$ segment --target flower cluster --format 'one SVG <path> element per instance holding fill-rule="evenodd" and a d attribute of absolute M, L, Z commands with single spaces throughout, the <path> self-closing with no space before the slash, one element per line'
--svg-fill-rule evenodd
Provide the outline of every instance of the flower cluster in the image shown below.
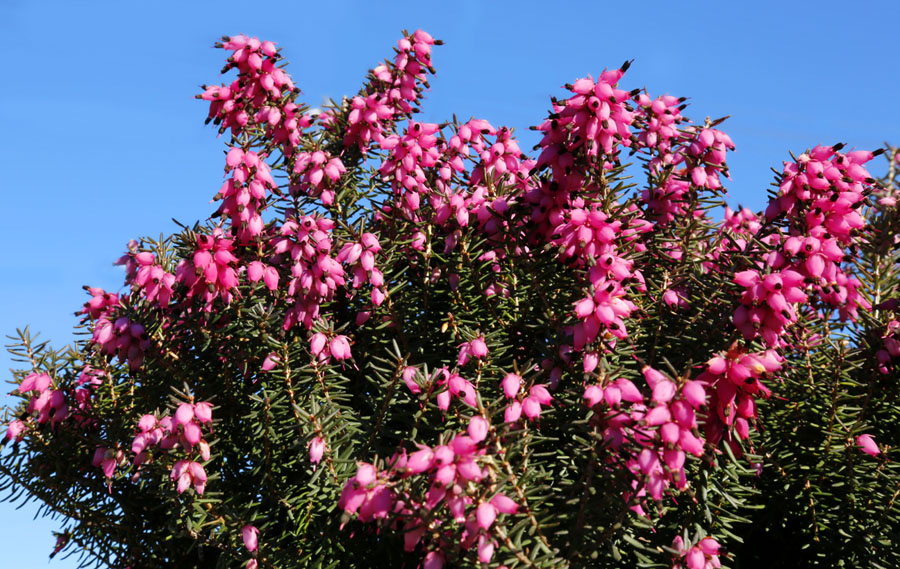
<path fill-rule="evenodd" d="M 433 71 L 431 67 L 431 47 L 438 43 L 428 34 L 420 29 L 413 34 L 399 41 L 396 55 L 393 62 L 377 66 L 372 72 L 373 77 L 369 93 L 358 95 L 351 100 L 343 142 L 345 147 L 357 146 L 361 152 L 366 153 L 372 141 L 381 144 L 384 139 L 384 133 L 392 123 L 412 113 L 419 98 L 422 87 L 427 86 L 426 71 Z"/>
<path fill-rule="evenodd" d="M 724 212 L 724 218 L 719 230 L 723 231 L 728 230 L 731 234 L 731 240 L 722 239 L 721 241 L 723 250 L 743 250 L 747 247 L 749 239 L 757 235 L 762 226 L 759 216 L 746 207 L 734 210 L 726 206 Z"/>
<path fill-rule="evenodd" d="M 627 64 L 620 69 L 602 73 L 596 83 L 592 78 L 580 79 L 567 88 L 575 95 L 563 101 L 555 101 L 550 117 L 537 129 L 545 134 L 539 145 L 542 151 L 535 165 L 536 170 L 550 167 L 550 179 L 528 189 L 525 198 L 532 207 L 531 220 L 535 225 L 532 237 L 535 247 L 550 243 L 558 248 L 561 260 L 583 272 L 590 289 L 589 295 L 577 302 L 575 311 L 578 322 L 570 328 L 574 349 L 581 352 L 601 337 L 612 342 L 627 337 L 625 321 L 636 308 L 628 293 L 646 290 L 641 273 L 633 269 L 633 264 L 621 247 L 626 244 L 636 251 L 644 247 L 638 241 L 639 235 L 653 229 L 633 203 L 625 206 L 624 211 L 614 218 L 608 214 L 616 205 L 602 199 L 603 189 L 590 172 L 609 170 L 618 158 L 618 148 L 632 145 L 631 127 L 635 121 L 635 112 L 629 103 L 631 94 L 616 87 L 627 68 Z"/>
<path fill-rule="evenodd" d="M 783 215 L 787 216 L 792 227 L 799 229 L 805 223 L 807 229 L 822 225 L 843 245 L 850 245 L 853 230 L 859 230 L 863 224 L 862 217 L 854 206 L 863 200 L 874 180 L 863 165 L 875 156 L 875 152 L 857 151 L 841 154 L 842 145 L 829 146 L 817 146 L 807 153 L 803 153 L 792 163 L 785 162 L 778 197 L 771 201 L 766 211 L 766 218 L 771 221 Z"/>
<path fill-rule="evenodd" d="M 247 273 L 247 277 L 251 283 L 256 283 L 262 280 L 269 291 L 273 291 L 277 290 L 280 276 L 276 268 L 259 261 L 253 261 L 248 264 L 246 269 Z"/>
<path fill-rule="evenodd" d="M 649 175 L 647 188 L 641 190 L 641 198 L 647 209 L 648 217 L 661 226 L 669 225 L 677 218 L 689 215 L 696 218 L 703 215 L 696 191 L 704 189 L 714 191 L 722 190 L 720 174 L 728 175 L 726 152 L 734 149 L 734 144 L 727 134 L 710 126 L 703 127 L 689 126 L 679 128 L 680 124 L 690 122 L 680 112 L 685 108 L 684 99 L 666 95 L 653 100 L 643 92 L 634 97 L 637 107 L 635 124 L 637 128 L 632 152 L 641 152 L 650 156 L 646 166 Z"/>
<path fill-rule="evenodd" d="M 548 407 L 552 403 L 553 398 L 545 384 L 536 384 L 528 388 L 526 396 L 521 393 L 522 378 L 516 374 L 511 373 L 506 375 L 502 381 L 502 387 L 506 398 L 510 400 L 504 412 L 504 422 L 509 423 L 515 423 L 519 421 L 523 413 L 530 421 L 537 421 L 540 417 L 544 407 Z"/>
<path fill-rule="evenodd" d="M 503 186 L 512 186 L 512 194 L 519 194 L 530 186 L 529 170 L 536 163 L 521 153 L 518 143 L 513 137 L 511 128 L 502 127 L 498 130 L 485 120 L 474 118 L 465 123 L 457 125 L 449 140 L 441 141 L 441 157 L 437 167 L 438 175 L 435 179 L 436 198 L 434 205 L 436 212 L 435 224 L 441 225 L 453 214 L 461 228 L 467 226 L 469 212 L 477 213 L 480 226 L 486 225 L 493 216 L 495 224 L 500 215 L 504 214 L 512 197 L 501 196 Z M 461 181 L 453 175 L 465 178 L 467 170 L 466 161 L 475 163 L 467 180 L 463 179 L 459 188 L 453 183 Z M 470 194 L 460 196 L 466 203 L 461 205 L 456 197 L 464 190 L 471 190 Z M 499 228 L 484 227 L 487 233 L 496 235 Z M 444 213 L 441 208 L 446 203 L 452 208 Z M 493 201 L 495 207 L 486 209 Z M 494 137 L 493 141 L 487 137 Z"/>
<path fill-rule="evenodd" d="M 465 549 L 476 548 L 478 560 L 483 563 L 491 562 L 496 544 L 491 529 L 500 514 L 513 515 L 517 513 L 519 505 L 509 497 L 492 489 L 492 477 L 488 476 L 492 463 L 478 464 L 487 451 L 482 443 L 488 438 L 490 425 L 484 417 L 476 415 L 470 419 L 467 434 L 457 434 L 446 444 L 433 447 L 420 445 L 419 450 L 408 455 L 404 452 L 388 461 L 389 469 L 379 472 L 373 464 L 362 463 L 355 477 L 348 481 L 340 498 L 339 507 L 363 521 L 392 517 L 396 526 L 404 532 L 405 551 L 413 551 L 425 537 L 429 537 L 424 567 L 443 567 L 444 560 L 441 550 L 446 547 L 454 534 L 442 515 L 445 511 L 449 520 L 462 529 L 458 544 Z M 403 481 L 413 477 L 426 477 L 429 482 L 424 497 L 405 493 Z"/>
<path fill-rule="evenodd" d="M 634 503 L 632 509 L 644 516 L 641 500 L 646 494 L 658 502 L 671 484 L 680 490 L 689 486 L 685 470 L 686 454 L 701 456 L 704 452 L 704 442 L 699 433 L 699 425 L 696 412 L 706 405 L 706 389 L 700 381 L 688 381 L 680 385 L 650 366 L 643 366 L 642 373 L 652 393 L 648 400 L 628 378 L 621 377 L 602 385 L 587 385 L 584 394 L 586 404 L 596 411 L 595 419 L 603 427 L 603 437 L 613 448 L 620 449 L 626 447 L 626 441 L 633 441 L 638 447 L 630 449 L 624 465 L 633 475 L 632 490 L 626 493 L 625 499 Z"/>
<path fill-rule="evenodd" d="M 323 303 L 331 300 L 336 289 L 345 283 L 343 266 L 332 255 L 333 244 L 331 233 L 334 227 L 334 222 L 328 218 L 313 216 L 303 216 L 298 218 L 288 218 L 279 229 L 279 235 L 272 240 L 272 247 L 276 257 L 274 264 L 284 266 L 291 275 L 287 288 L 287 292 L 293 300 L 284 322 L 285 329 L 301 324 L 308 329 L 312 328 L 313 324 L 320 316 L 320 308 Z"/>
<path fill-rule="evenodd" d="M 69 414 L 69 407 L 63 390 L 52 388 L 52 379 L 47 373 L 32 373 L 24 379 L 17 390 L 23 395 L 30 394 L 30 399 L 26 411 L 30 415 L 37 413 L 36 419 L 38 423 L 48 423 L 55 424 L 66 419 Z"/>
<path fill-rule="evenodd" d="M 803 275 L 789 268 L 764 275 L 755 270 L 742 271 L 735 274 L 734 281 L 745 289 L 741 298 L 742 305 L 736 309 L 733 319 L 734 324 L 748 340 L 760 335 L 769 346 L 779 346 L 786 326 L 795 322 L 799 316 L 793 306 L 807 301 L 807 296 L 804 292 L 805 279 Z"/>
<path fill-rule="evenodd" d="M 719 129 L 707 128 L 687 127 L 686 131 L 689 137 L 685 142 L 685 146 L 682 154 L 685 164 L 685 174 L 697 188 L 706 188 L 713 191 L 722 189 L 722 185 L 720 175 L 728 176 L 728 168 L 726 162 L 726 153 L 730 150 L 734 150 L 735 146 L 730 137 Z"/>
<path fill-rule="evenodd" d="M 135 479 L 139 478 L 141 466 L 154 460 L 151 450 L 154 446 L 164 451 L 179 448 L 190 454 L 196 452 L 196 457 L 205 462 L 210 460 L 210 445 L 203 437 L 203 426 L 212 423 L 212 405 L 207 402 L 180 404 L 173 415 L 159 418 L 149 414 L 142 416 L 138 423 L 138 432 L 133 440 L 131 450 L 134 455 Z M 196 492 L 202 495 L 206 487 L 207 477 L 203 464 L 195 460 L 182 459 L 175 462 L 170 475 L 171 479 L 176 481 L 178 493 L 182 493 L 192 484 Z"/>
<path fill-rule="evenodd" d="M 768 272 L 755 268 L 735 274 L 735 282 L 746 289 L 742 297 L 742 306 L 735 311 L 734 322 L 748 340 L 760 335 L 769 346 L 777 347 L 783 344 L 782 336 L 787 325 L 798 319 L 795 305 L 808 302 L 806 291 L 816 293 L 817 298 L 830 307 L 838 309 L 842 320 L 855 319 L 859 308 L 869 309 L 868 302 L 860 295 L 858 279 L 846 273 L 842 267 L 846 248 L 851 246 L 864 222 L 857 210 L 870 190 L 873 180 L 862 164 L 872 159 L 873 152 L 851 152 L 845 155 L 837 151 L 841 148 L 818 146 L 808 153 L 801 154 L 794 163 L 785 163 L 778 197 L 771 202 L 765 214 L 769 223 L 784 218 L 787 232 L 766 259 Z"/>
<path fill-rule="evenodd" d="M 203 300 L 205 311 L 210 311 L 215 300 L 219 298 L 226 304 L 230 303 L 237 290 L 238 281 L 237 270 L 238 258 L 233 254 L 234 243 L 221 228 L 216 228 L 211 235 L 196 235 L 196 245 L 192 258 L 181 260 L 176 269 L 176 280 L 187 288 L 185 295 L 187 299 L 197 298 Z"/>
<path fill-rule="evenodd" d="M 625 64 L 621 69 L 603 71 L 596 82 L 590 77 L 580 79 L 565 87 L 575 95 L 562 101 L 556 101 L 553 106 L 553 113 L 538 129 L 545 134 L 540 146 L 544 149 L 538 161 L 538 166 L 549 165 L 553 168 L 555 179 L 557 172 L 572 167 L 572 155 L 579 152 L 590 158 L 597 158 L 601 151 L 607 157 L 613 156 L 615 147 L 632 145 L 630 128 L 635 119 L 634 109 L 629 105 L 631 94 L 616 87 L 629 65 Z"/>
<path fill-rule="evenodd" d="M 706 537 L 700 540 L 694 546 L 686 546 L 681 536 L 677 536 L 673 541 L 672 548 L 677 552 L 680 557 L 673 565 L 673 569 L 717 569 L 722 566 L 719 557 L 722 553 L 722 548 L 718 541 L 710 537 Z"/>
<path fill-rule="evenodd" d="M 209 119 L 219 126 L 221 134 L 230 128 L 233 136 L 243 132 L 253 119 L 272 128 L 270 135 L 279 135 L 296 146 L 297 131 L 304 126 L 295 113 L 283 113 L 277 110 L 281 105 L 281 99 L 295 92 L 295 87 L 290 77 L 278 64 L 280 56 L 274 43 L 240 35 L 225 38 L 216 46 L 233 52 L 222 72 L 237 69 L 239 77 L 227 86 L 204 86 L 204 92 L 198 98 L 210 102 Z"/>
<path fill-rule="evenodd" d="M 633 98 L 636 105 L 636 121 L 639 127 L 637 135 L 637 147 L 643 149 L 652 149 L 664 156 L 672 150 L 673 143 L 681 136 L 678 125 L 687 120 L 681 113 L 686 99 L 665 95 L 652 99 L 645 93 L 640 93 Z"/>
<path fill-rule="evenodd" d="M 527 158 L 522 152 L 517 141 L 513 136 L 512 130 L 506 127 L 502 127 L 494 132 L 491 128 L 487 133 L 495 136 L 495 142 L 479 152 L 480 162 L 473 170 L 470 179 L 470 184 L 474 187 L 485 184 L 488 178 L 492 181 L 492 185 L 496 187 L 502 182 L 511 182 L 513 177 L 522 170 L 522 161 Z"/>
<path fill-rule="evenodd" d="M 438 140 L 436 136 L 440 127 L 436 124 L 410 121 L 403 135 L 396 134 L 385 137 L 380 141 L 380 147 L 390 152 L 379 169 L 382 178 L 391 180 L 395 195 L 402 197 L 401 209 L 410 219 L 414 219 L 415 213 L 420 207 L 421 197 L 427 193 L 425 169 L 433 168 L 437 164 L 440 154 L 437 144 Z"/>
<path fill-rule="evenodd" d="M 465 342 L 459 346 L 459 352 L 457 364 L 464 367 L 471 357 L 481 360 L 486 357 L 489 351 L 483 336 L 479 336 L 468 342 Z"/>
<path fill-rule="evenodd" d="M 310 353 L 322 362 L 327 362 L 332 358 L 339 361 L 349 359 L 352 355 L 349 339 L 344 335 L 334 335 L 330 338 L 325 333 L 317 332 L 310 337 Z"/>
<path fill-rule="evenodd" d="M 271 101 L 269 105 L 261 108 L 255 115 L 255 122 L 259 125 L 263 125 L 266 131 L 266 135 L 279 145 L 282 153 L 286 157 L 293 157 L 301 141 L 304 130 L 313 124 L 314 117 L 304 112 L 306 108 L 290 101 L 297 92 L 296 88 L 286 99 Z"/>
<path fill-rule="evenodd" d="M 89 429 L 95 426 L 95 421 L 89 415 L 96 386 L 102 383 L 103 372 L 85 365 L 72 388 L 64 389 L 58 386 L 54 387 L 54 382 L 49 374 L 35 372 L 27 375 L 22 381 L 16 391 L 28 399 L 25 415 L 11 421 L 7 425 L 5 440 L 19 442 L 33 425 L 49 424 L 54 428 L 68 420 L 81 429 Z"/>
<path fill-rule="evenodd" d="M 439 409 L 446 411 L 449 407 L 453 397 L 461 399 L 464 403 L 473 408 L 477 406 L 476 393 L 474 385 L 457 373 L 449 371 L 445 366 L 433 372 L 432 380 L 439 390 L 436 398 Z"/>
<path fill-rule="evenodd" d="M 271 175 L 269 167 L 264 160 L 265 156 L 261 156 L 253 151 L 245 151 L 237 147 L 232 147 L 226 157 L 226 170 L 232 174 L 224 183 L 214 198 L 223 202 L 214 215 L 228 217 L 239 242 L 248 242 L 259 236 L 263 232 L 264 223 L 260 213 L 266 206 L 266 198 L 277 186 Z"/>
<path fill-rule="evenodd" d="M 633 268 L 633 261 L 620 255 L 616 241 L 622 237 L 623 221 L 611 219 L 595 205 L 589 210 L 574 208 L 568 212 L 568 220 L 557 228 L 557 232 L 561 237 L 556 243 L 565 248 L 562 255 L 579 259 L 590 258 L 595 260 L 586 273 L 593 293 L 576 302 L 574 312 L 579 321 L 573 328 L 575 350 L 579 351 L 596 340 L 599 335 L 623 339 L 627 336 L 625 321 L 637 307 L 627 297 L 630 288 L 639 291 L 646 290 L 641 272 Z"/>
<path fill-rule="evenodd" d="M 706 367 L 697 377 L 697 381 L 707 386 L 710 393 L 709 407 L 711 411 L 706 422 L 706 437 L 713 444 L 717 444 L 724 438 L 730 442 L 732 429 L 740 439 L 748 439 L 750 423 L 757 418 L 756 396 L 768 397 L 771 392 L 760 380 L 781 370 L 784 359 L 777 351 L 771 349 L 758 353 L 752 353 L 735 343 L 727 352 L 716 355 L 707 362 Z"/>
<path fill-rule="evenodd" d="M 128 362 L 130 369 L 135 370 L 139 368 L 143 362 L 146 353 L 151 346 L 150 339 L 143 325 L 133 321 L 124 315 L 116 317 L 112 311 L 108 311 L 94 322 L 92 333 L 92 341 L 100 347 L 102 353 L 109 355 L 115 355 L 122 362 Z"/>
<path fill-rule="evenodd" d="M 687 213 L 687 202 L 689 197 L 690 185 L 688 181 L 672 176 L 667 176 L 658 187 L 649 187 L 643 190 L 641 195 L 642 199 L 647 208 L 649 218 L 654 220 L 658 225 L 663 226 L 668 224 Z M 693 212 L 694 216 L 700 212 Z"/>
<path fill-rule="evenodd" d="M 320 198 L 323 205 L 329 206 L 334 203 L 335 193 L 335 185 L 342 175 L 346 173 L 346 168 L 339 157 L 333 157 L 326 151 L 317 150 L 310 152 L 298 152 L 293 165 L 294 182 L 291 187 L 291 194 L 296 195 L 303 194 Z"/>
<path fill-rule="evenodd" d="M 100 288 L 92 287 L 86 287 L 86 289 L 91 296 L 90 300 L 84 304 L 81 314 L 87 314 L 93 320 L 97 320 L 107 313 L 110 309 L 120 306 L 120 299 L 116 293 L 110 293 Z"/>
<path fill-rule="evenodd" d="M 102 470 L 107 482 L 108 487 L 111 493 L 112 478 L 114 477 L 116 468 L 122 466 L 126 463 L 125 455 L 122 450 L 115 448 L 110 448 L 98 446 L 92 458 L 92 465 Z"/>
<path fill-rule="evenodd" d="M 384 286 L 384 275 L 376 265 L 376 257 L 382 249 L 377 236 L 367 232 L 359 236 L 359 241 L 345 243 L 336 257 L 337 262 L 349 265 L 349 271 L 352 275 L 351 286 L 357 290 L 367 283 L 373 287 L 369 298 L 374 306 L 380 306 L 386 297 L 386 292 Z"/>
<path fill-rule="evenodd" d="M 70 411 L 69 418 L 82 429 L 92 429 L 97 425 L 96 421 L 89 413 L 96 395 L 96 388 L 103 383 L 103 377 L 107 374 L 86 364 L 78 376 L 73 390 L 69 391 Z"/>
<path fill-rule="evenodd" d="M 123 308 L 118 294 L 108 293 L 99 288 L 85 287 L 91 296 L 90 300 L 85 303 L 79 314 L 86 314 L 92 321 L 92 341 L 99 346 L 102 353 L 117 356 L 120 361 L 127 362 L 132 370 L 138 369 L 142 363 L 146 352 L 150 347 L 150 340 L 145 330 L 144 326 L 118 313 Z M 157 302 L 161 305 L 168 304 L 171 287 L 169 279 L 162 277 L 158 283 L 153 281 L 154 271 L 154 256 L 150 253 L 136 253 L 131 252 L 119 259 L 116 263 L 125 265 L 127 270 L 127 281 L 133 283 L 140 275 L 143 285 L 137 285 L 149 302 Z"/>
<path fill-rule="evenodd" d="M 147 251 L 137 252 L 131 251 L 118 260 L 119 264 L 126 265 L 127 276 L 126 281 L 139 291 L 148 303 L 164 308 L 168 306 L 173 296 L 173 286 L 175 282 L 175 275 L 167 272 L 162 266 L 157 263 L 156 255 Z"/>

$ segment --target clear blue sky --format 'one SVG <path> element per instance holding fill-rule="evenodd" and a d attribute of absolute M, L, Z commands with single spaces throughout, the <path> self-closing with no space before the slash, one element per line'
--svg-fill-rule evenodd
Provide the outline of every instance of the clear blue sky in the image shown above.
<path fill-rule="evenodd" d="M 82 284 L 117 290 L 123 275 L 111 265 L 132 237 L 173 232 L 172 216 L 187 223 L 204 218 L 214 209 L 208 202 L 222 182 L 223 148 L 213 129 L 203 125 L 207 106 L 193 99 L 201 83 L 217 82 L 223 52 L 209 48 L 220 35 L 243 33 L 278 42 L 291 62 L 290 72 L 313 107 L 326 98 L 355 93 L 366 71 L 390 53 L 402 29 L 423 29 L 447 43 L 433 54 L 438 72 L 424 106 L 424 119 L 439 122 L 455 113 L 461 118 L 473 116 L 518 129 L 528 148 L 536 141 L 526 129 L 546 116 L 549 96 L 574 79 L 635 59 L 622 84 L 627 89 L 646 86 L 651 93 L 691 97 L 688 115 L 700 122 L 707 116 L 733 116 L 724 126 L 739 148 L 730 160 L 733 181 L 728 185 L 734 202 L 762 209 L 773 166 L 779 168 L 788 151 L 841 141 L 858 148 L 875 148 L 888 139 L 900 144 L 900 49 L 896 29 L 900 16 L 896 2 L 769 2 L 421 2 L 195 2 L 105 2 L 1 0 L 3 80 L 0 86 L 0 132 L 6 138 L 0 156 L 0 271 L 0 333 L 6 335 L 27 324 L 59 345 L 71 341 L 72 314 L 85 300 Z M 0 503 L 0 562 L 5 567 L 44 567 L 54 542 L 50 532 L 59 526 L 48 520 L 32 521 L 33 506 L 18 511 Z M 55 568 L 76 567 L 73 559 L 49 562 Z M 4 353 L 0 358 L 3 380 L 12 364 Z"/>

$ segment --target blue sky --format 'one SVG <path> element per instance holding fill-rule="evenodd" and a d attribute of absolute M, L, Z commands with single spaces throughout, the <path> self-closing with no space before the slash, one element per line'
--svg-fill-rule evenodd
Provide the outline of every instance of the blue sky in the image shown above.
<path fill-rule="evenodd" d="M 433 54 L 437 73 L 424 106 L 423 119 L 433 121 L 474 116 L 518 129 L 527 148 L 536 141 L 526 127 L 540 123 L 563 83 L 635 60 L 622 82 L 623 88 L 647 87 L 652 96 L 667 93 L 691 98 L 687 114 L 699 122 L 705 117 L 733 116 L 722 127 L 738 145 L 730 160 L 732 201 L 761 210 L 773 167 L 779 168 L 788 151 L 841 141 L 857 148 L 875 148 L 888 139 L 900 144 L 900 46 L 895 39 L 900 10 L 894 2 L 818 2 L 814 4 L 774 2 L 484 2 L 284 2 L 257 4 L 246 2 L 35 2 L 4 0 L 0 4 L 4 73 L 0 95 L 0 130 L 6 138 L 0 157 L 1 221 L 0 333 L 7 335 L 26 324 L 60 346 L 71 340 L 72 313 L 85 301 L 84 284 L 117 290 L 123 274 L 111 265 L 131 238 L 174 231 L 173 217 L 185 223 L 204 218 L 214 209 L 209 202 L 221 183 L 224 147 L 212 128 L 203 125 L 207 106 L 193 99 L 201 83 L 218 82 L 223 52 L 209 48 L 220 35 L 242 33 L 276 41 L 291 64 L 290 72 L 310 105 L 356 92 L 367 70 L 389 54 L 402 29 L 424 29 L 447 43 Z M 59 526 L 47 520 L 32 521 L 34 507 L 18 510 L 0 503 L 0 549 L 5 567 L 43 567 L 54 542 L 50 532 Z M 76 567 L 72 559 L 50 561 L 51 568 Z M 0 359 L 3 380 L 12 363 L 4 353 Z M 13 402 L 0 395 L 0 405 Z"/>

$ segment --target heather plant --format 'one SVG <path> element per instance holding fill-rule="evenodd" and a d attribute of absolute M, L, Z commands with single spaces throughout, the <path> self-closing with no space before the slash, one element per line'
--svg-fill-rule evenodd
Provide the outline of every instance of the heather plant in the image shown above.
<path fill-rule="evenodd" d="M 392 57 L 372 69 L 359 93 L 315 111 L 304 105 L 275 44 L 241 35 L 221 39 L 231 83 L 204 87 L 199 96 L 226 146 L 222 182 L 211 218 L 165 238 L 133 240 L 118 263 L 125 267 L 125 286 L 115 293 L 88 287 L 75 345 L 57 351 L 23 331 L 12 341 L 14 394 L 22 400 L 6 419 L 0 486 L 11 501 L 35 500 L 61 523 L 56 553 L 79 555 L 84 567 L 424 567 L 843 567 L 900 565 L 898 362 L 900 358 L 897 149 L 867 151 L 822 144 L 789 157 L 776 173 L 765 212 L 727 206 L 728 154 L 735 146 L 718 120 L 691 121 L 684 98 L 622 88 L 629 64 L 576 80 L 552 101 L 533 154 L 523 151 L 512 130 L 479 117 L 436 124 L 416 120 L 431 73 L 434 38 L 419 30 L 400 39 Z M 877 181 L 867 168 L 880 153 L 888 158 L 888 173 Z"/>

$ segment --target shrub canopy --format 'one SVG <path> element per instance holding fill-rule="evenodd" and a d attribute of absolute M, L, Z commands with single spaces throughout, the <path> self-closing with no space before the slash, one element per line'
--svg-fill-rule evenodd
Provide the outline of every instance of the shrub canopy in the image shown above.
<path fill-rule="evenodd" d="M 7 418 L 0 486 L 10 500 L 35 499 L 62 523 L 56 552 L 80 555 L 83 566 L 148 567 L 622 567 L 900 567 L 900 496 L 898 383 L 897 150 L 888 150 L 888 177 L 876 181 L 866 168 L 876 153 L 821 145 L 791 157 L 776 174 L 767 210 L 729 209 L 724 200 L 731 140 L 719 127 L 722 120 L 690 121 L 684 99 L 621 88 L 629 64 L 569 84 L 536 129 L 543 136 L 533 155 L 521 150 L 512 130 L 478 118 L 433 124 L 415 120 L 432 68 L 433 37 L 418 30 L 401 38 L 392 57 L 373 69 L 358 94 L 315 111 L 303 105 L 275 45 L 244 36 L 222 38 L 231 83 L 203 88 L 210 118 L 226 142 L 225 175 L 212 218 L 166 238 L 133 240 L 119 263 L 126 267 L 126 286 L 118 293 L 92 288 L 80 316 L 83 339 L 59 352 L 23 331 L 10 348 L 22 369 L 13 373 L 20 404 Z"/>

